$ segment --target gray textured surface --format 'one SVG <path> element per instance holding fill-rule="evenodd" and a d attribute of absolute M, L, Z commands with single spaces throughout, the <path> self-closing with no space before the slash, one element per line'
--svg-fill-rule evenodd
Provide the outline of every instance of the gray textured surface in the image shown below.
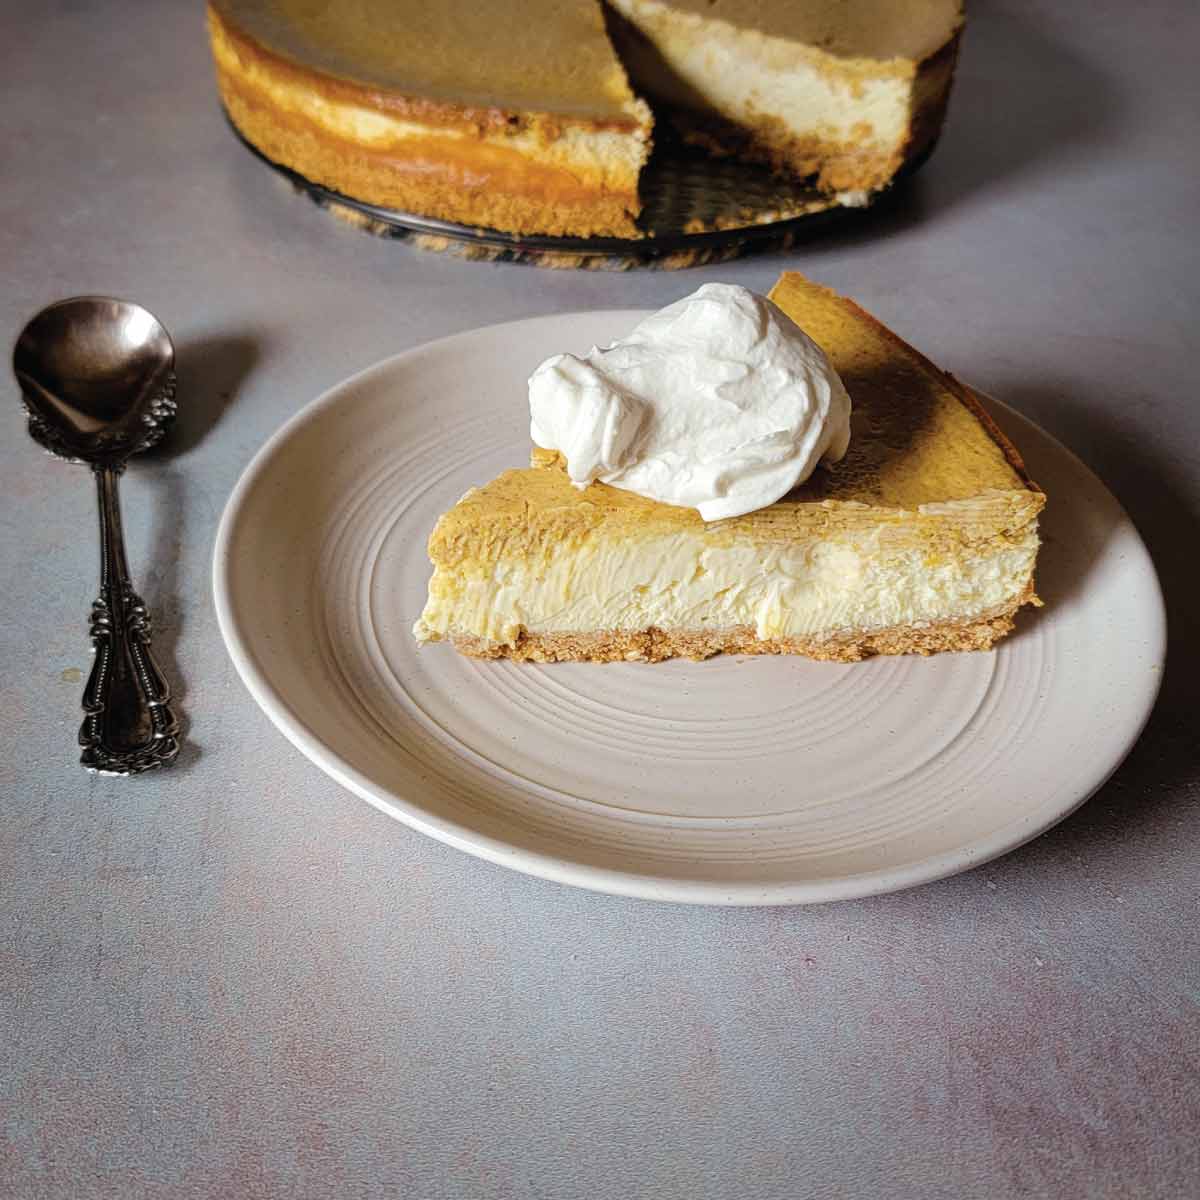
<path fill-rule="evenodd" d="M 183 421 L 172 451 L 132 470 L 125 491 L 131 550 L 189 726 L 186 756 L 173 774 L 122 782 L 83 776 L 73 750 L 95 562 L 91 487 L 85 473 L 45 460 L 25 438 L 12 389 L 0 416 L 0 579 L 4 580 L 0 736 L 0 1196 L 444 1197 L 1193 1196 L 1200 1194 L 1200 807 L 1197 784 L 1195 552 L 1200 543 L 1196 329 L 1200 314 L 1198 9 L 1191 3 L 976 3 L 946 138 L 929 167 L 871 227 L 781 255 L 680 275 L 587 275 L 465 263 L 358 235 L 284 190 L 230 138 L 215 105 L 197 3 L 16 5 L 0 6 L 5 103 L 0 108 L 0 342 L 44 301 L 97 290 L 136 297 L 169 324 L 180 346 Z M 954 371 L 1024 410 L 1080 453 L 1130 508 L 1159 563 L 1172 619 L 1171 655 L 1162 700 L 1139 747 L 1105 790 L 1053 833 L 987 868 L 906 894 L 809 910 L 708 911 L 615 900 L 517 876 L 420 837 L 338 789 L 285 743 L 240 687 L 220 645 L 208 591 L 209 554 L 221 505 L 252 452 L 293 411 L 356 368 L 426 339 L 499 319 L 584 307 L 658 306 L 713 277 L 764 288 L 792 264 L 850 293 Z"/>

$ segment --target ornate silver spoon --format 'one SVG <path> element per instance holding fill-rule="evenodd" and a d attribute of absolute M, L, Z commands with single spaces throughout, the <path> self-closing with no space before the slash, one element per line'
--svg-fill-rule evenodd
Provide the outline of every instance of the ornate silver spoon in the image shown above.
<path fill-rule="evenodd" d="M 84 768 L 106 774 L 131 774 L 171 764 L 177 757 L 179 726 L 169 706 L 170 688 L 150 654 L 151 619 L 130 580 L 124 545 L 118 497 L 118 481 L 128 457 L 160 441 L 175 414 L 174 348 L 167 332 L 154 316 L 136 304 L 106 297 L 77 297 L 56 303 L 39 312 L 22 331 L 14 348 L 13 367 L 22 391 L 31 436 L 54 455 L 92 466 L 98 488 L 101 538 L 101 581 L 99 598 L 93 604 L 89 628 L 96 656 L 83 697 L 84 718 L 79 735 Z"/>

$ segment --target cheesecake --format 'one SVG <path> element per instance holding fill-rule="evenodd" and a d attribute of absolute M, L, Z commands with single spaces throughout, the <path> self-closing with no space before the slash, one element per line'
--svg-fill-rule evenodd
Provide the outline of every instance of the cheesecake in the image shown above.
<path fill-rule="evenodd" d="M 715 152 L 761 163 L 842 203 L 862 204 L 930 149 L 942 124 L 962 20 L 960 0 L 917 0 L 901 6 L 882 0 L 611 0 L 502 0 L 484 7 L 461 0 L 419 5 L 407 0 L 348 0 L 318 5 L 308 0 L 208 0 L 208 25 L 221 103 L 238 133 L 267 159 L 332 192 L 373 206 L 520 235 L 641 238 L 639 183 L 651 151 L 656 120 Z"/>
<path fill-rule="evenodd" d="M 649 153 L 653 119 L 645 102 L 634 95 L 608 37 L 599 0 L 525 0 L 481 6 L 461 0 L 418 5 L 397 0 L 342 0 L 337 4 L 314 4 L 304 0 L 209 0 L 208 24 L 220 98 L 235 129 L 267 158 L 324 187 L 369 204 L 505 231 L 580 236 L 637 236 L 638 177 Z"/>
<path fill-rule="evenodd" d="M 421 642 L 448 641 L 468 656 L 525 660 L 657 661 L 675 656 L 776 653 L 847 662 L 873 655 L 988 649 L 1012 629 L 1018 609 L 1039 603 L 1034 588 L 1039 513 L 1046 498 L 1029 479 L 1019 456 L 975 395 L 852 302 L 796 273 L 785 273 L 769 299 L 819 345 L 843 382 L 852 404 L 850 445 L 837 461 L 821 463 L 801 485 L 773 504 L 729 519 L 705 521 L 695 508 L 666 504 L 602 482 L 577 487 L 555 448 L 534 447 L 530 467 L 511 470 L 467 494 L 438 520 L 427 545 L 433 568 L 425 608 L 413 631 Z"/>
<path fill-rule="evenodd" d="M 782 0 L 609 0 L 617 15 L 611 29 L 635 88 L 688 139 L 718 152 L 772 165 L 777 171 L 813 181 L 819 189 L 865 199 L 888 184 L 901 168 L 928 154 L 941 128 L 956 61 L 963 16 L 961 0 Z"/>

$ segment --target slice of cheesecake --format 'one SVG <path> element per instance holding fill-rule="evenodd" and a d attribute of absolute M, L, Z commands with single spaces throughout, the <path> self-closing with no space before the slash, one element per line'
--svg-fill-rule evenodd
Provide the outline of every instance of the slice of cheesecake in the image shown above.
<path fill-rule="evenodd" d="M 317 183 L 367 203 L 503 231 L 637 237 L 638 177 L 650 149 L 651 113 L 633 93 L 607 36 L 599 0 L 507 0 L 484 6 L 464 0 L 419 5 L 388 0 L 343 0 L 335 4 L 298 0 L 209 0 L 208 21 L 218 85 L 226 113 L 244 138 L 270 159 Z"/>
<path fill-rule="evenodd" d="M 940 131 L 952 79 L 963 17 L 961 0 L 803 0 L 608 0 L 619 16 L 609 25 L 634 86 L 690 140 L 738 157 L 767 162 L 785 173 L 813 179 L 823 190 L 867 196 L 887 184 L 901 167 L 926 155 Z"/>
<path fill-rule="evenodd" d="M 531 468 L 512 470 L 468 494 L 439 519 L 428 544 L 434 570 L 425 609 L 413 632 L 420 641 L 449 640 L 467 655 L 535 660 L 658 660 L 679 655 L 701 658 L 720 652 L 797 654 L 850 662 L 869 655 L 986 649 L 1011 630 L 1017 609 L 1037 602 L 1033 576 L 1038 547 L 1037 518 L 1046 498 L 1027 477 L 1020 459 L 972 393 L 851 302 L 795 273 L 786 273 L 769 297 L 824 349 L 854 402 L 848 454 L 836 465 L 822 467 L 784 500 L 746 515 L 706 524 L 694 509 L 666 505 L 602 484 L 574 488 L 554 451 L 535 450 Z"/>

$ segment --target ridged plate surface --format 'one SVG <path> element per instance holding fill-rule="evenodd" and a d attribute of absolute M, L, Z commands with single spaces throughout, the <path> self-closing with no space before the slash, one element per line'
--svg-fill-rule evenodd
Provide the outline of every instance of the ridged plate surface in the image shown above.
<path fill-rule="evenodd" d="M 235 489 L 221 525 L 213 568 L 219 619 L 232 658 L 254 696 L 282 731 L 332 777 L 408 824 L 488 859 L 561 881 L 637 896 L 711 903 L 794 903 L 865 895 L 942 877 L 1009 850 L 1064 817 L 1106 779 L 1137 738 L 1158 690 L 1165 636 L 1161 594 L 1147 551 L 1119 505 L 1085 466 L 1029 422 L 997 404 L 998 416 L 1049 495 L 1038 589 L 1048 603 L 993 653 L 891 658 L 844 666 L 790 658 L 722 657 L 704 663 L 523 665 L 465 659 L 443 644 L 417 649 L 409 631 L 422 606 L 429 572 L 424 543 L 438 515 L 468 488 L 528 459 L 525 377 L 547 353 L 605 342 L 631 329 L 640 312 L 600 312 L 543 318 L 466 333 L 404 353 L 352 378 L 301 412 L 264 447 Z"/>

